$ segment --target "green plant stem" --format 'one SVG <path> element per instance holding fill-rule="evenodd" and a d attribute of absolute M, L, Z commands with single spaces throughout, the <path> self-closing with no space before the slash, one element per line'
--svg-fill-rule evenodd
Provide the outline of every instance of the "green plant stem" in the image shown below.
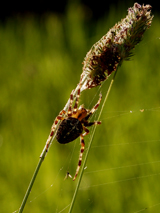
<path fill-rule="evenodd" d="M 25 206 L 27 200 L 30 193 L 35 180 L 41 165 L 45 157 L 45 150 L 44 150 L 41 156 L 41 158 L 40 158 L 34 173 L 31 180 L 25 195 L 20 208 L 18 213 L 22 213 Z"/>
<path fill-rule="evenodd" d="M 19 212 L 17 213 L 22 213 L 28 198 L 30 193 L 35 180 L 40 168 L 43 161 L 44 160 L 47 153 L 46 152 L 46 144 L 40 156 L 40 158 L 36 168 L 33 175 L 28 187 L 27 191 L 26 192 L 20 207 L 19 210 Z M 76 89 L 75 89 L 73 94 L 74 98 L 78 88 L 79 88 L 79 85 L 77 85 Z M 64 108 L 64 110 L 66 110 L 69 104 L 70 99 L 69 99 Z M 49 145 L 50 146 L 55 137 L 55 133 L 54 135 L 51 139 Z M 84 84 L 84 82 L 87 77 L 87 75 L 85 77 L 84 75 L 82 81 Z"/>
<path fill-rule="evenodd" d="M 91 136 L 88 147 L 86 153 L 86 154 L 84 158 L 83 164 L 80 172 L 78 181 L 76 187 L 71 203 L 68 213 L 71 213 L 75 202 L 78 191 L 81 181 L 83 174 L 84 169 L 86 164 L 89 153 L 92 143 L 95 132 L 97 126 L 95 125 L 93 128 L 92 136 Z M 97 120 L 99 120 L 102 113 L 104 107 L 109 95 L 111 89 L 116 76 L 117 70 L 116 70 L 113 77 L 111 81 L 108 89 L 104 100 L 102 106 Z"/>
<path fill-rule="evenodd" d="M 31 180 L 27 190 L 26 192 L 23 200 L 18 213 L 22 213 L 28 198 L 30 193 L 35 180 L 40 168 L 43 161 L 46 155 L 46 151 L 45 146 L 43 150 L 38 163 Z M 96 129 L 96 126 L 94 126 L 92 136 L 90 140 L 86 155 L 85 154 L 84 162 L 82 166 L 81 172 L 80 173 L 78 182 L 76 186 L 75 192 L 73 196 L 69 211 L 69 213 L 72 211 L 73 207 L 76 197 L 81 181 L 83 175 L 83 171 L 86 163 L 87 161 L 88 156 L 93 139 L 94 134 Z M 105 97 L 105 99 L 101 108 L 101 110 L 99 114 L 98 119 L 98 121 L 100 117 L 103 110 L 104 106 L 109 94 L 113 83 L 116 75 L 116 70 L 109 86 L 107 93 Z M 68 105 L 68 101 L 66 105 L 64 108 L 65 109 L 66 109 Z M 77 89 L 76 87 L 75 91 L 75 93 Z M 52 142 L 54 138 L 53 136 L 52 140 Z"/>

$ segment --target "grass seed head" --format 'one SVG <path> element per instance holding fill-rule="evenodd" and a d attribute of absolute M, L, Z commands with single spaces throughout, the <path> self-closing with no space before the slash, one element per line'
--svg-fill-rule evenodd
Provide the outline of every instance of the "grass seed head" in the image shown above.
<path fill-rule="evenodd" d="M 123 60 L 129 60 L 132 55 L 132 51 L 137 44 L 141 41 L 144 33 L 151 25 L 152 20 L 154 16 L 151 16 L 151 6 L 146 4 L 146 6 L 135 3 L 133 7 L 128 9 L 128 15 L 114 26 L 114 27 L 109 30 L 107 34 L 103 36 L 100 40 L 93 45 L 90 50 L 87 54 L 83 62 L 83 68 L 82 77 L 87 76 L 86 80 L 83 86 L 83 89 L 89 89 L 95 87 L 99 85 L 109 77 L 112 72 L 117 70 L 118 66 L 120 66 Z"/>

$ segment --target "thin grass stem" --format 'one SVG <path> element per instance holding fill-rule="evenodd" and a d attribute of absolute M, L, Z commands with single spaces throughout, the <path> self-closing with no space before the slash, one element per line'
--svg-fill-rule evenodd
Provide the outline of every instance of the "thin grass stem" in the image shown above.
<path fill-rule="evenodd" d="M 30 193 L 33 186 L 35 180 L 40 168 L 42 163 L 45 158 L 47 153 L 46 150 L 46 145 L 45 145 L 43 150 L 40 156 L 40 158 L 36 168 L 30 182 L 27 190 L 24 197 L 20 207 L 19 210 L 19 212 L 17 213 L 22 213 L 25 206 Z M 75 100 L 75 96 L 79 87 L 79 85 L 77 85 L 77 87 L 75 89 L 73 95 Z M 49 148 L 51 144 L 55 137 L 55 133 L 51 139 L 50 138 L 49 146 Z M 64 110 L 67 110 L 69 104 L 69 100 L 68 100 L 64 108 Z M 83 84 L 87 76 L 83 76 L 82 81 Z M 58 129 L 58 124 L 57 127 Z"/>
<path fill-rule="evenodd" d="M 76 187 L 72 200 L 70 206 L 68 213 L 71 213 L 73 209 L 74 204 L 77 196 L 78 191 L 81 181 L 83 174 L 84 169 L 86 164 L 89 153 L 92 143 L 95 132 L 97 126 L 95 125 L 93 128 L 93 130 L 89 143 L 83 163 L 81 169 L 79 176 L 79 177 Z M 118 70 L 116 70 L 113 77 L 111 81 L 108 89 L 104 100 L 102 106 L 97 120 L 99 120 L 101 116 L 103 109 L 107 100 L 112 87 L 113 83 L 114 82 L 117 71 Z"/>
<path fill-rule="evenodd" d="M 19 213 L 22 213 L 26 203 L 29 195 L 30 193 L 35 180 L 41 165 L 45 157 L 45 152 L 44 152 L 40 159 L 39 160 L 39 161 L 36 168 L 31 180 L 25 195 L 20 208 L 19 211 Z"/>

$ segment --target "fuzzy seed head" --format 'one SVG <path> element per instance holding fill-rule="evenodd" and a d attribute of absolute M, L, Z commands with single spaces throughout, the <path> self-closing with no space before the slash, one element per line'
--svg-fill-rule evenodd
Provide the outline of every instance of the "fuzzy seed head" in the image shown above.
<path fill-rule="evenodd" d="M 128 60 L 132 55 L 132 50 L 134 49 L 135 45 L 139 43 L 142 39 L 144 33 L 151 25 L 152 20 L 154 16 L 151 16 L 151 6 L 146 4 L 146 6 L 135 3 L 133 7 L 128 9 L 128 15 L 118 23 L 114 27 L 109 30 L 107 34 L 103 36 L 100 40 L 93 45 L 90 50 L 87 54 L 83 62 L 83 68 L 82 77 L 86 75 L 86 80 L 83 85 L 83 89 L 89 89 L 98 86 L 110 76 L 112 72 L 117 70 L 118 66 L 120 66 L 123 60 Z"/>

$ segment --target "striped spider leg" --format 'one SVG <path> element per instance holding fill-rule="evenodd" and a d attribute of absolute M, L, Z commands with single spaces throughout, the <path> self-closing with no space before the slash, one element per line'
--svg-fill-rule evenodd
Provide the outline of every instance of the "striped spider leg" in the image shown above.
<path fill-rule="evenodd" d="M 73 107 L 72 106 L 74 97 L 73 95 L 74 91 L 71 92 L 69 102 L 69 106 L 67 112 L 63 109 L 56 118 L 52 126 L 50 134 L 48 139 L 46 143 L 46 152 L 47 152 L 59 121 L 60 121 L 56 134 L 56 138 L 59 143 L 61 144 L 65 144 L 73 141 L 77 138 L 80 137 L 81 148 L 79 158 L 78 164 L 75 175 L 73 179 L 74 180 L 75 180 L 79 172 L 81 166 L 82 158 L 85 146 L 84 139 L 85 136 L 89 134 L 89 131 L 87 127 L 89 127 L 93 125 L 97 125 L 102 123 L 99 121 L 89 122 L 89 119 L 92 114 L 96 111 L 100 104 L 102 97 L 101 93 L 99 99 L 95 105 L 91 110 L 84 108 L 84 104 L 78 107 L 80 94 L 81 92 L 81 79 L 77 90 L 77 91 L 75 103 Z"/>
<path fill-rule="evenodd" d="M 82 122 L 83 122 L 83 130 L 85 131 L 84 133 L 80 135 L 81 148 L 79 158 L 78 164 L 75 175 L 73 179 L 74 180 L 75 180 L 79 172 L 81 166 L 83 153 L 85 148 L 84 137 L 85 136 L 89 134 L 89 132 L 88 128 L 85 128 L 93 125 L 98 125 L 102 123 L 100 121 L 88 122 L 88 120 L 90 117 L 96 110 L 100 104 L 102 97 L 101 93 L 100 96 L 100 97 L 97 103 L 96 104 L 90 111 L 88 110 L 89 112 L 85 118 L 84 118 Z"/>
<path fill-rule="evenodd" d="M 46 152 L 48 152 L 49 147 L 53 136 L 54 134 L 59 121 L 63 121 L 64 120 L 66 115 L 69 117 L 72 115 L 72 108 L 73 98 L 73 94 L 74 90 L 73 90 L 70 95 L 69 105 L 67 113 L 65 110 L 62 110 L 56 118 L 51 128 L 51 131 L 46 143 Z M 76 105 L 78 104 L 78 100 L 80 92 L 80 88 L 79 87 L 78 92 L 76 98 L 74 109 L 75 113 L 76 111 Z"/>

